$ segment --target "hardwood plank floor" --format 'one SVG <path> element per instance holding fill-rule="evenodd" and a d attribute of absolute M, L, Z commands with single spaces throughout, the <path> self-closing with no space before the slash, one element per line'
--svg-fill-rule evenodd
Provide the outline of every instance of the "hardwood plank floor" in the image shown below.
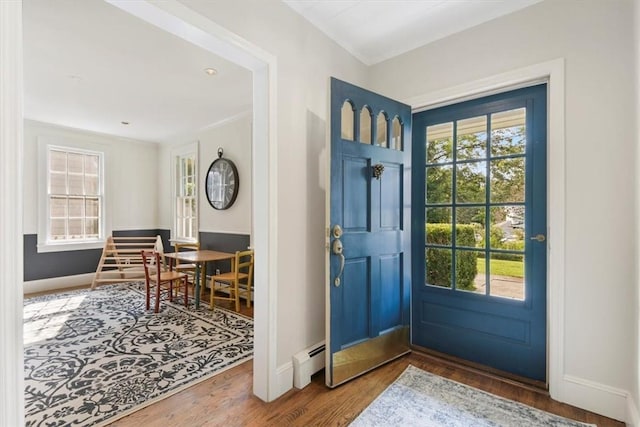
<path fill-rule="evenodd" d="M 417 367 L 453 380 L 556 414 L 603 427 L 624 426 L 623 423 L 554 401 L 545 393 L 530 387 L 524 387 L 458 366 L 434 357 L 414 352 L 334 389 L 327 388 L 324 384 L 324 376 L 322 372 L 315 374 L 310 385 L 301 390 L 291 390 L 272 403 L 263 402 L 252 394 L 252 361 L 247 362 L 113 423 L 116 427 L 154 426 L 346 426 L 411 364 Z"/>
<path fill-rule="evenodd" d="M 369 373 L 334 389 L 327 388 L 324 384 L 324 373 L 320 372 L 312 377 L 312 383 L 301 390 L 291 390 L 272 403 L 265 403 L 252 394 L 253 364 L 249 361 L 138 411 L 111 424 L 115 427 L 187 426 L 191 427 L 218 426 L 234 427 L 239 426 L 346 426 L 411 364 L 432 373 L 562 416 L 603 427 L 624 426 L 624 423 L 552 400 L 547 393 L 530 386 L 524 386 L 475 369 L 462 366 L 439 358 L 414 351 L 410 354 L 384 365 Z M 253 318 L 253 307 L 248 309 L 244 303 L 240 305 L 242 314 Z M 219 305 L 232 310 L 231 303 L 222 301 Z M 208 293 L 202 301 L 208 302 Z"/>

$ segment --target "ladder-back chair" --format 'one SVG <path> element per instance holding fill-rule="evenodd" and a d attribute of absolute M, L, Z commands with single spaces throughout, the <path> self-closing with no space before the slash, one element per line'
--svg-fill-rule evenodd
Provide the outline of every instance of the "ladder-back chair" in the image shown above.
<path fill-rule="evenodd" d="M 242 292 L 247 302 L 247 307 L 251 307 L 251 286 L 253 278 L 254 258 L 254 250 L 248 250 L 244 251 L 237 251 L 232 266 L 232 271 L 211 276 L 211 286 L 210 305 L 213 310 L 214 304 L 214 300 L 226 300 L 235 302 L 235 311 L 239 313 L 240 307 L 240 293 Z M 239 287 L 242 282 L 246 286 L 243 290 Z M 224 296 L 221 294 L 229 294 Z"/>
<path fill-rule="evenodd" d="M 141 253 L 144 267 L 146 287 L 146 309 L 150 309 L 150 295 L 152 287 L 155 292 L 155 303 L 154 312 L 158 313 L 159 309 L 161 292 L 163 291 L 163 285 L 168 292 L 168 297 L 169 301 L 173 301 L 173 288 L 174 282 L 178 282 L 178 289 L 181 283 L 184 287 L 184 304 L 188 307 L 188 292 L 187 275 L 176 271 L 163 271 L 162 261 L 160 252 L 154 251 L 148 251 L 142 250 Z"/>
<path fill-rule="evenodd" d="M 195 264 L 182 261 L 179 259 L 175 259 L 175 270 L 181 273 L 187 274 L 189 282 L 195 287 L 196 270 L 199 267 Z M 200 249 L 200 242 L 191 242 L 187 243 L 185 242 L 183 243 L 174 243 L 173 245 L 176 253 L 185 250 L 196 250 L 196 251 Z M 201 297 L 204 290 L 201 288 Z"/>

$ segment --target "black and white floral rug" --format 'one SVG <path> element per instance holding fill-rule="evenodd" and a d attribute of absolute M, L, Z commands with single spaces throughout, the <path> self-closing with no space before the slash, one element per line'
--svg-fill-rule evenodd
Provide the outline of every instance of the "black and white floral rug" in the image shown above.
<path fill-rule="evenodd" d="M 27 426 L 94 426 L 106 424 L 222 371 L 253 358 L 253 320 L 216 306 L 214 312 L 205 307 L 198 309 L 162 301 L 160 313 L 145 310 L 144 286 L 142 282 L 102 286 L 93 291 L 81 290 L 26 299 L 24 305 L 25 413 Z"/>
<path fill-rule="evenodd" d="M 533 427 L 551 426 L 556 427 L 578 427 L 593 426 L 558 416 L 514 401 L 508 400 L 474 388 L 430 373 L 410 365 L 403 373 L 354 420 L 350 427 L 434 426 L 461 427 L 484 427 L 509 426 L 518 427 L 522 426 Z"/>

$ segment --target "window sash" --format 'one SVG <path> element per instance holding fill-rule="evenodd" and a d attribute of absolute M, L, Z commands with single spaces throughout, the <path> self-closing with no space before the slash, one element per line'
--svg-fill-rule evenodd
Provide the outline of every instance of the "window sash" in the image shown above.
<path fill-rule="evenodd" d="M 46 242 L 51 243 L 74 243 L 101 240 L 104 234 L 103 221 L 103 153 L 61 147 L 47 146 L 47 179 Z"/>
<path fill-rule="evenodd" d="M 197 190 L 196 167 L 196 153 L 189 153 L 184 155 L 176 157 L 175 202 L 175 239 L 193 241 L 197 240 Z"/>

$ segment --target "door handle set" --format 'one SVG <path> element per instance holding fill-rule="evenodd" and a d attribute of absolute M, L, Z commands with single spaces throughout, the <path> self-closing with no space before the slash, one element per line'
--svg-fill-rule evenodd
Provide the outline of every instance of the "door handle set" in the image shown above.
<path fill-rule="evenodd" d="M 341 283 L 341 276 L 343 272 L 345 264 L 345 258 L 343 252 L 343 247 L 342 242 L 338 239 L 333 240 L 332 248 L 333 254 L 340 256 L 340 268 L 338 273 L 334 281 L 334 286 L 339 287 Z"/>
<path fill-rule="evenodd" d="M 343 272 L 345 264 L 345 258 L 343 252 L 344 248 L 340 238 L 342 236 L 343 232 L 340 226 L 337 223 L 332 230 L 332 235 L 334 238 L 332 245 L 332 254 L 340 256 L 340 267 L 337 275 L 334 280 L 334 286 L 339 287 L 341 284 L 341 276 Z"/>

